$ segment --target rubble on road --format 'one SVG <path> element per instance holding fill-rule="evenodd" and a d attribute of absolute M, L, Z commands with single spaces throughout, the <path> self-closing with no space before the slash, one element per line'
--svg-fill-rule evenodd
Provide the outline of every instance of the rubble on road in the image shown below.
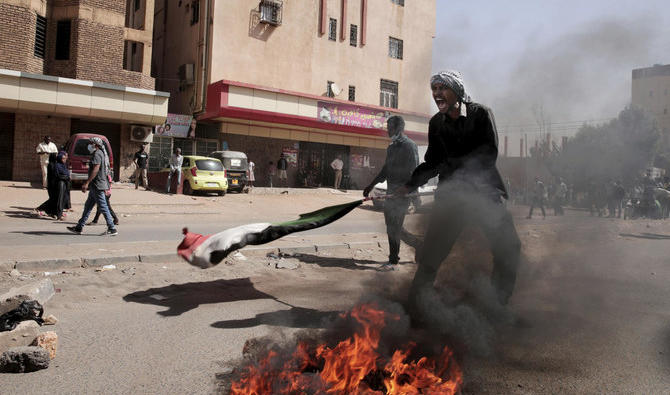
<path fill-rule="evenodd" d="M 58 337 L 55 331 L 48 331 L 39 334 L 30 345 L 40 347 L 48 351 L 50 359 L 54 359 L 56 355 L 58 342 Z"/>
<path fill-rule="evenodd" d="M 45 318 L 44 319 L 43 325 L 54 325 L 59 322 L 58 321 L 58 320 L 54 315 L 50 314 Z"/>
<path fill-rule="evenodd" d="M 50 279 L 44 279 L 39 281 L 16 288 L 13 288 L 4 294 L 0 295 L 0 315 L 16 309 L 23 301 L 30 300 L 34 300 L 43 305 L 55 294 L 55 291 L 53 283 Z"/>
<path fill-rule="evenodd" d="M 279 261 L 274 264 L 276 265 L 274 265 L 276 269 L 285 269 L 294 270 L 299 268 L 300 266 L 297 262 L 289 261 L 291 260 L 280 259 Z"/>
<path fill-rule="evenodd" d="M 49 352 L 45 348 L 34 346 L 25 346 L 21 347 L 14 347 L 4 352 L 0 357 L 0 372 L 7 373 L 26 373 L 48 368 L 50 360 Z"/>
<path fill-rule="evenodd" d="M 20 322 L 13 330 L 0 332 L 0 353 L 8 350 L 13 347 L 26 346 L 30 345 L 40 332 L 40 325 L 34 321 L 30 320 Z"/>

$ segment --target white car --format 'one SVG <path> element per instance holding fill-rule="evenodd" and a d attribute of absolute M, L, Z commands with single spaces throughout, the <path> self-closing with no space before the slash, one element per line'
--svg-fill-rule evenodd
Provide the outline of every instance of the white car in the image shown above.
<path fill-rule="evenodd" d="M 437 178 L 433 178 L 426 184 L 418 188 L 418 192 L 420 195 L 418 198 L 421 205 L 433 200 L 433 194 L 437 187 Z M 375 185 L 369 195 L 372 198 L 386 196 L 387 190 L 387 182 L 385 181 Z M 384 199 L 372 199 L 373 206 L 380 209 L 384 207 Z M 415 199 L 412 199 L 408 210 L 410 213 L 415 212 L 418 207 L 417 206 Z"/>

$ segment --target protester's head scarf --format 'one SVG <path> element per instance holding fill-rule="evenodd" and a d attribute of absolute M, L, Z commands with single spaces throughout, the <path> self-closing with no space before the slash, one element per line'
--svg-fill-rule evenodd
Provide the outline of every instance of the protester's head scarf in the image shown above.
<path fill-rule="evenodd" d="M 100 147 L 104 148 L 104 145 L 102 139 L 98 137 L 91 137 L 90 140 L 90 142 Z"/>
<path fill-rule="evenodd" d="M 460 72 L 453 70 L 445 70 L 447 71 L 442 71 L 432 76 L 430 82 L 431 86 L 436 83 L 442 84 L 446 86 L 452 90 L 458 97 L 460 101 L 468 103 L 471 102 L 471 98 L 466 92 L 464 85 L 463 78 Z"/>
<path fill-rule="evenodd" d="M 57 156 L 57 162 L 62 162 L 62 158 L 67 154 L 65 151 L 59 151 L 58 155 Z"/>

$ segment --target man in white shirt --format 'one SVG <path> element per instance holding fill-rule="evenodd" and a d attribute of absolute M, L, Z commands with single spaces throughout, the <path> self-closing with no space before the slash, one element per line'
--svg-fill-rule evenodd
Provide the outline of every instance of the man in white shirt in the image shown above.
<path fill-rule="evenodd" d="M 167 182 L 167 193 L 170 193 L 171 180 L 173 175 L 177 175 L 177 189 L 181 183 L 182 172 L 181 170 L 183 162 L 183 157 L 181 154 L 181 148 L 175 148 L 174 153 L 171 157 L 169 163 L 170 167 L 170 171 L 168 175 Z"/>
<path fill-rule="evenodd" d="M 341 155 L 338 155 L 335 160 L 331 163 L 331 167 L 332 167 L 335 173 L 334 187 L 335 189 L 339 189 L 342 178 L 342 171 L 344 163 L 341 159 Z"/>
<path fill-rule="evenodd" d="M 58 149 L 56 145 L 51 141 L 50 136 L 44 136 L 43 142 L 39 143 L 36 149 L 38 155 L 40 160 L 40 164 L 42 175 L 42 184 L 43 188 L 47 188 L 47 175 L 48 169 L 49 157 L 51 153 L 58 153 Z"/>

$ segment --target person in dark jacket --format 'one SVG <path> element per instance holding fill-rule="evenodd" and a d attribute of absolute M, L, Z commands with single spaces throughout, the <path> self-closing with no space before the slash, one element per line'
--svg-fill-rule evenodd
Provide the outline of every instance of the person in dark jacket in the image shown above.
<path fill-rule="evenodd" d="M 418 152 L 416 144 L 403 133 L 405 125 L 404 119 L 399 116 L 392 116 L 387 121 L 388 134 L 391 139 L 391 143 L 387 149 L 386 160 L 384 165 L 380 172 L 362 192 L 366 198 L 377 183 L 387 181 L 387 194 L 392 195 L 409 180 L 413 171 L 418 165 Z M 393 270 L 393 265 L 398 263 L 401 237 L 404 233 L 402 229 L 405 216 L 410 203 L 409 196 L 387 198 L 384 202 L 384 214 L 389 244 L 389 262 L 381 267 L 386 270 Z"/>
<path fill-rule="evenodd" d="M 474 225 L 480 227 L 489 240 L 494 262 L 491 281 L 500 303 L 506 304 L 513 292 L 520 255 L 520 242 L 511 216 L 504 206 L 502 199 L 507 197 L 507 191 L 496 166 L 498 147 L 497 131 L 493 115 L 490 109 L 480 104 L 472 102 L 466 93 L 461 75 L 455 71 L 444 71 L 433 76 L 430 81 L 432 94 L 439 111 L 429 122 L 428 146 L 424 162 L 416 168 L 406 186 L 396 193 L 409 193 L 425 183 L 431 178 L 439 174 L 439 181 L 435 196 L 434 208 L 421 250 L 417 252 L 418 267 L 410 291 L 410 306 L 421 309 L 423 291 L 432 285 L 441 263 L 449 254 L 454 244 L 465 226 Z"/>

